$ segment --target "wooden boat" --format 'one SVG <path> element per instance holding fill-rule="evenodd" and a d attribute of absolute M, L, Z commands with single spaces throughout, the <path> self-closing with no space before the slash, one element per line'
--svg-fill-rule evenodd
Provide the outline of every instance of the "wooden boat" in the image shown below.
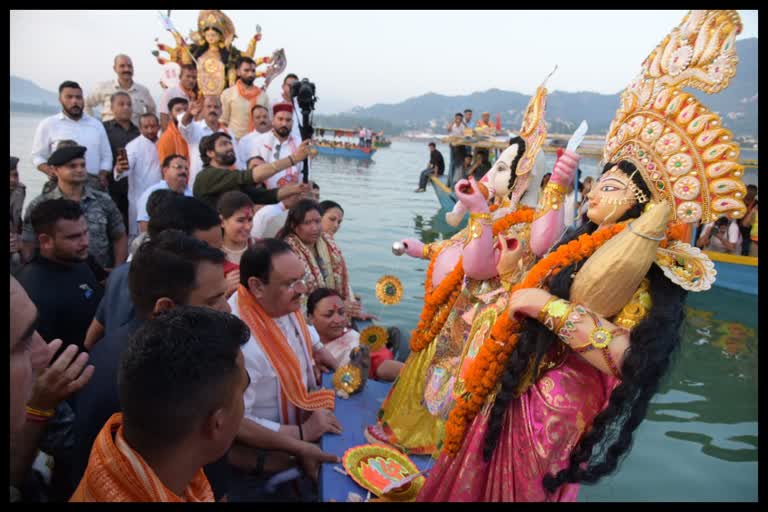
<path fill-rule="evenodd" d="M 758 291 L 758 257 L 753 257 L 727 254 L 718 252 L 708 251 L 704 251 L 710 258 L 714 262 L 717 273 L 714 286 L 757 296 Z"/>
<path fill-rule="evenodd" d="M 315 140 L 314 145 L 319 155 L 351 158 L 361 160 L 371 160 L 377 150 L 373 147 L 360 146 L 357 130 L 315 127 Z"/>

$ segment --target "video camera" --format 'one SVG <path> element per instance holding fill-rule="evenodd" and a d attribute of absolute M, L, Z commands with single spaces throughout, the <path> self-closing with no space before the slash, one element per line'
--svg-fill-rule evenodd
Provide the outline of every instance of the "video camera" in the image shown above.
<path fill-rule="evenodd" d="M 316 100 L 315 94 L 316 90 L 315 84 L 311 82 L 306 77 L 300 81 L 294 81 L 291 86 L 291 97 L 296 98 L 300 109 L 303 111 L 313 111 Z"/>

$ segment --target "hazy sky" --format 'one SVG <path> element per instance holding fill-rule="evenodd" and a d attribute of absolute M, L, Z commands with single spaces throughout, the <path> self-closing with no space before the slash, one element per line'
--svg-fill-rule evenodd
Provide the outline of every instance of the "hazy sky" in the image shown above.
<path fill-rule="evenodd" d="M 306 11 L 225 10 L 239 33 L 234 45 L 244 51 L 258 23 L 262 28 L 263 38 L 257 49 L 257 56 L 271 55 L 274 49 L 284 47 L 288 63 L 287 71 L 309 78 L 317 84 L 318 111 L 328 113 L 376 103 L 394 103 L 429 92 L 456 95 L 496 88 L 530 94 L 557 64 L 558 70 L 548 83 L 549 90 L 617 93 L 634 77 L 645 57 L 686 14 L 685 10 L 641 11 Z M 112 64 L 114 55 L 124 52 L 134 58 L 135 80 L 159 95 L 160 66 L 150 52 L 155 48 L 154 38 L 169 45 L 173 40 L 160 24 L 157 11 L 112 11 L 11 11 L 10 73 L 34 81 L 45 89 L 56 90 L 59 83 L 67 79 L 79 81 L 87 93 L 97 82 L 114 78 Z M 171 20 L 185 37 L 196 25 L 198 11 L 172 10 Z M 744 29 L 739 38 L 758 37 L 757 11 L 741 10 Z M 270 99 L 279 95 L 279 78 L 269 88 Z"/>

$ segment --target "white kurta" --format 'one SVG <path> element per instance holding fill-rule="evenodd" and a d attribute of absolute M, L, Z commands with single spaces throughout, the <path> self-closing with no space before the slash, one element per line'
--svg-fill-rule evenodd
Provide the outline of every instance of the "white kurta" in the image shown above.
<path fill-rule="evenodd" d="M 136 222 L 149 222 L 149 216 L 147 210 L 147 203 L 150 195 L 157 190 L 166 190 L 170 188 L 165 180 L 162 180 L 147 188 L 138 199 L 137 209 Z M 187 186 L 184 192 L 185 196 L 191 197 L 193 194 L 189 186 Z"/>
<path fill-rule="evenodd" d="M 269 238 L 274 238 L 279 230 L 283 227 L 287 218 L 288 211 L 281 201 L 276 204 L 266 205 L 259 209 L 254 216 L 253 221 L 251 236 L 256 239 Z"/>
<path fill-rule="evenodd" d="M 114 173 L 115 181 L 128 178 L 129 224 L 129 235 L 134 236 L 138 234 L 137 212 L 139 200 L 145 190 L 158 182 L 161 178 L 161 170 L 156 143 L 141 135 L 127 144 L 126 149 L 129 165 L 129 169 L 121 174 Z"/>
<path fill-rule="evenodd" d="M 43 120 L 37 127 L 32 143 L 32 157 L 35 167 L 47 162 L 48 158 L 57 148 L 58 143 L 63 140 L 72 140 L 87 148 L 84 158 L 87 172 L 92 175 L 98 175 L 100 170 L 108 170 L 112 168 L 112 153 L 107 134 L 102 123 L 85 113 L 76 122 L 61 112 Z"/>
<path fill-rule="evenodd" d="M 244 393 L 245 417 L 274 431 L 278 431 L 281 424 L 298 424 L 300 418 L 295 417 L 296 407 L 288 406 L 289 418 L 281 418 L 280 395 L 281 391 L 278 376 L 261 346 L 252 336 L 241 349 L 244 357 L 245 367 L 251 380 L 250 384 Z M 301 330 L 291 314 L 274 319 L 285 336 L 299 360 L 304 383 L 309 391 L 318 390 L 313 371 L 313 359 L 301 337 Z M 234 316 L 240 317 L 237 305 L 237 292 L 228 301 Z M 320 340 L 312 335 L 311 343 L 313 347 L 322 346 Z"/>
<path fill-rule="evenodd" d="M 190 173 L 188 185 L 194 191 L 194 183 L 197 173 L 202 170 L 203 166 L 199 148 L 200 141 L 204 137 L 212 134 L 213 132 L 206 123 L 205 120 L 193 121 L 187 126 L 183 125 L 181 121 L 184 116 L 183 112 L 177 118 L 179 131 L 187 142 L 189 147 L 190 163 Z M 218 131 L 228 133 L 232 139 L 236 160 L 235 165 L 236 169 L 241 170 L 245 169 L 245 163 L 241 161 L 237 142 L 232 132 L 227 127 L 222 127 Z"/>

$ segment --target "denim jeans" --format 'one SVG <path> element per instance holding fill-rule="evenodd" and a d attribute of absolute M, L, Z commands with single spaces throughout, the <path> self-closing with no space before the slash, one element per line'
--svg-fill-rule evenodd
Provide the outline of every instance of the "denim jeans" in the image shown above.
<path fill-rule="evenodd" d="M 426 185 L 429 180 L 429 176 L 431 176 L 433 172 L 433 167 L 429 167 L 421 171 L 420 175 L 419 184 L 419 188 L 421 189 L 425 189 Z"/>

